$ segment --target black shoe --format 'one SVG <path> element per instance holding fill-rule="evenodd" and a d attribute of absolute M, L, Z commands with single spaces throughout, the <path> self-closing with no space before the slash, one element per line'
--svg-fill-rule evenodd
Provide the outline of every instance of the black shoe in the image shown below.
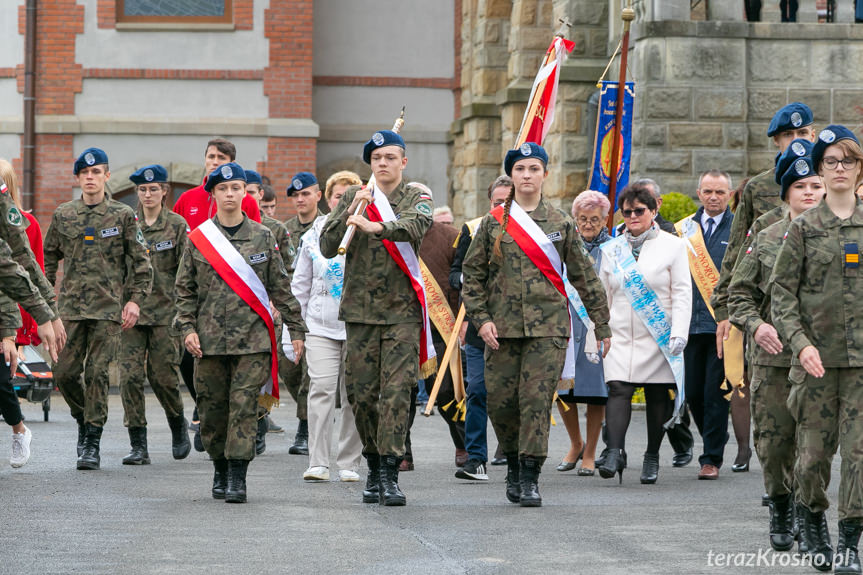
<path fill-rule="evenodd" d="M 398 472 L 401 458 L 391 455 L 380 457 L 380 476 L 379 489 L 380 497 L 379 501 L 381 505 L 388 506 L 404 506 L 406 503 L 406 497 L 400 489 L 398 485 Z"/>
<path fill-rule="evenodd" d="M 273 421 L 268 414 L 265 418 L 267 422 L 267 433 L 284 433 L 284 428 L 280 426 Z"/>
<path fill-rule="evenodd" d="M 606 479 L 614 477 L 615 474 L 619 474 L 619 483 L 622 483 L 622 471 L 627 467 L 626 454 L 623 449 L 609 449 L 606 459 L 603 464 L 597 468 L 600 476 Z"/>
<path fill-rule="evenodd" d="M 227 460 L 228 465 L 227 476 L 227 485 L 225 491 L 225 501 L 228 503 L 244 503 L 247 501 L 246 482 L 246 476 L 249 460 Z"/>
<path fill-rule="evenodd" d="M 202 439 L 200 428 L 200 422 L 198 428 L 195 432 L 193 439 L 193 443 L 194 449 L 198 452 L 204 452 L 205 450 Z"/>
<path fill-rule="evenodd" d="M 650 454 L 652 453 L 644 453 L 643 465 L 640 480 L 641 484 L 655 484 L 658 478 L 659 464 L 659 453 Z"/>
<path fill-rule="evenodd" d="M 748 472 L 750 467 L 750 461 L 752 453 L 752 449 L 748 449 L 748 453 L 738 453 L 738 454 L 732 466 L 731 465 L 732 472 Z"/>
<path fill-rule="evenodd" d="M 542 507 L 542 499 L 538 489 L 538 478 L 540 474 L 541 464 L 535 457 L 529 456 L 525 456 L 520 459 L 520 464 L 519 475 L 521 490 L 520 498 L 519 502 L 521 507 Z"/>
<path fill-rule="evenodd" d="M 103 429 L 102 427 L 98 427 L 90 424 L 85 424 L 85 433 L 83 450 L 81 455 L 77 461 L 77 470 L 98 470 L 100 467 L 100 441 Z"/>
<path fill-rule="evenodd" d="M 261 418 L 257 420 L 257 426 L 255 442 L 255 454 L 260 455 L 264 453 L 266 449 L 266 437 L 268 426 L 266 418 Z"/>
<path fill-rule="evenodd" d="M 122 464 L 127 465 L 145 465 L 151 463 L 148 452 L 147 443 L 147 432 L 146 427 L 129 427 L 128 432 L 130 440 L 131 450 L 129 454 L 122 459 Z"/>
<path fill-rule="evenodd" d="M 86 434 L 86 428 L 83 420 L 77 422 L 78 428 L 78 435 L 76 448 L 78 458 L 82 455 L 84 448 L 84 442 Z"/>
<path fill-rule="evenodd" d="M 793 530 L 798 546 L 798 552 L 803 555 L 808 554 L 809 548 L 808 543 L 806 542 L 804 530 L 802 525 L 803 523 L 803 506 L 799 503 L 795 503 L 794 524 Z"/>
<path fill-rule="evenodd" d="M 464 465 L 455 472 L 455 477 L 461 479 L 481 481 L 488 481 L 488 476 L 486 470 L 485 463 L 477 459 L 469 459 Z"/>
<path fill-rule="evenodd" d="M 172 455 L 175 460 L 185 459 L 189 455 L 192 446 L 188 436 L 188 423 L 182 414 L 168 420 L 172 435 Z"/>
<path fill-rule="evenodd" d="M 599 457 L 595 458 L 595 468 L 597 468 L 605 463 L 610 448 L 606 446 L 602 451 Z"/>
<path fill-rule="evenodd" d="M 380 459 L 378 454 L 366 454 L 368 470 L 366 485 L 363 491 L 363 503 L 378 503 L 380 499 L 379 482 L 380 484 Z"/>
<path fill-rule="evenodd" d="M 693 457 L 693 451 L 691 447 L 687 449 L 687 450 L 675 453 L 672 459 L 672 467 L 683 467 L 687 465 L 692 461 Z"/>
<path fill-rule="evenodd" d="M 761 506 L 764 507 L 768 507 L 770 503 L 770 496 L 766 493 L 765 492 L 762 496 L 761 501 Z"/>
<path fill-rule="evenodd" d="M 289 454 L 298 455 L 308 455 L 308 424 L 307 420 L 300 420 L 294 443 L 289 449 Z"/>
<path fill-rule="evenodd" d="M 826 516 L 824 512 L 813 512 L 801 505 L 803 513 L 803 521 L 802 526 L 805 538 L 809 548 L 808 553 L 811 558 L 812 566 L 817 570 L 826 572 L 832 570 L 833 550 L 831 545 L 829 532 L 827 524 Z"/>
<path fill-rule="evenodd" d="M 225 499 L 226 493 L 228 473 L 228 461 L 223 458 L 213 460 L 214 470 L 212 493 L 212 497 L 215 499 Z"/>
<path fill-rule="evenodd" d="M 863 530 L 863 522 L 859 519 L 846 519 L 839 521 L 839 533 L 836 552 L 836 564 L 834 567 L 834 573 L 853 574 L 861 574 L 861 564 L 858 552 L 859 539 Z"/>
<path fill-rule="evenodd" d="M 787 551 L 792 548 L 795 540 L 794 533 L 794 507 L 791 493 L 775 497 L 771 500 L 770 509 L 770 522 L 769 535 L 771 547 L 776 551 Z"/>
<path fill-rule="evenodd" d="M 494 455 L 490 462 L 491 466 L 499 466 L 507 464 L 507 456 L 502 451 L 500 445 L 498 445 Z"/>
<path fill-rule="evenodd" d="M 517 454 L 514 453 L 504 458 L 507 464 L 506 487 L 506 497 L 509 502 L 514 503 L 520 503 L 521 497 L 520 470 L 520 465 Z"/>

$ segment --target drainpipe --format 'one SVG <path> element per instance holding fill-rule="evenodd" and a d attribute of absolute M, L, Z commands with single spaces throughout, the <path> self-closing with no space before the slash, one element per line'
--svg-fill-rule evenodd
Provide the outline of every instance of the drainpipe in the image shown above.
<path fill-rule="evenodd" d="M 24 100 L 24 123 L 23 156 L 23 171 L 22 204 L 25 210 L 32 210 L 34 206 L 35 172 L 35 102 L 36 46 L 37 0 L 26 0 L 25 55 L 24 71 L 25 75 Z"/>

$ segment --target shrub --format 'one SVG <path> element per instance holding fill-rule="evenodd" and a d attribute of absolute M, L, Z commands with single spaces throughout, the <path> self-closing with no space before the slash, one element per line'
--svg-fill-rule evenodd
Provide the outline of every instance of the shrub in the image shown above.
<path fill-rule="evenodd" d="M 670 222 L 675 223 L 687 216 L 692 215 L 698 208 L 698 204 L 690 197 L 676 192 L 673 192 L 662 195 L 663 202 L 660 211 L 661 216 Z"/>

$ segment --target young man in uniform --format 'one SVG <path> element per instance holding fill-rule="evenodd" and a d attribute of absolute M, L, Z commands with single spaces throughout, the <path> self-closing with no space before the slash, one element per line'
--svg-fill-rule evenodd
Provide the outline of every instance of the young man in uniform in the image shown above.
<path fill-rule="evenodd" d="M 59 308 L 68 332 L 68 340 L 54 368 L 55 380 L 79 425 L 77 469 L 94 470 L 100 467 L 100 440 L 107 417 L 110 365 L 118 356 L 121 330 L 133 328 L 138 319 L 143 298 L 150 292 L 153 275 L 145 241 L 134 212 L 126 205 L 105 197 L 105 187 L 110 175 L 107 155 L 99 148 L 87 148 L 76 161 L 72 170 L 82 190 L 81 198 L 63 204 L 55 211 L 44 242 L 45 277 L 53 284 L 56 279 L 59 261 L 64 260 L 64 273 L 60 288 Z M 124 304 L 120 297 L 125 293 L 130 297 Z M 84 372 L 84 386 L 79 377 Z"/>
<path fill-rule="evenodd" d="M 324 225 L 319 243 L 324 258 L 334 258 L 349 225 L 356 225 L 356 235 L 348 248 L 343 295 L 338 318 L 346 323 L 346 385 L 369 468 L 363 502 L 379 502 L 385 505 L 405 505 L 406 499 L 398 485 L 398 468 L 404 453 L 412 389 L 420 379 L 419 358 L 428 353 L 419 347 L 427 342 L 421 335 L 427 327 L 426 311 L 417 294 L 416 279 L 402 271 L 388 248 L 392 248 L 399 257 L 405 257 L 395 242 L 408 243 L 413 253 L 405 251 L 416 260 L 422 239 L 432 222 L 433 199 L 417 188 L 406 186 L 402 178 L 407 162 L 404 140 L 395 132 L 387 130 L 375 133 L 363 148 L 363 160 L 371 166 L 375 179 L 375 191 L 355 186 L 349 188 Z M 372 221 L 363 215 L 353 215 L 360 201 L 373 201 L 373 193 L 389 205 L 375 207 L 368 215 L 378 221 Z"/>
<path fill-rule="evenodd" d="M 275 218 L 277 201 L 275 192 L 271 186 L 263 183 L 261 197 L 259 201 L 259 206 L 263 216 L 264 213 L 271 218 Z"/>

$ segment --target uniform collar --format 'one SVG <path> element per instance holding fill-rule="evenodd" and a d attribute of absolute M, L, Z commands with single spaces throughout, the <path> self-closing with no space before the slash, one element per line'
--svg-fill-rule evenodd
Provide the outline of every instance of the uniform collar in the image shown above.
<path fill-rule="evenodd" d="M 220 223 L 216 215 L 212 219 L 217 226 L 221 229 L 229 240 L 239 240 L 243 241 L 251 239 L 252 235 L 252 227 L 249 219 L 247 215 L 243 212 L 243 220 L 240 226 L 233 236 L 223 231 L 226 229 Z"/>
<path fill-rule="evenodd" d="M 96 213 L 100 215 L 104 215 L 107 211 L 108 197 L 106 193 L 103 200 L 98 204 L 91 208 L 83 201 L 83 199 L 78 198 L 77 212 L 80 214 L 84 214 L 90 212 Z"/>
<path fill-rule="evenodd" d="M 840 227 L 844 221 L 836 216 L 823 199 L 817 208 L 819 217 L 824 228 L 831 228 Z M 863 202 L 858 198 L 856 201 L 855 209 L 850 218 L 851 223 L 858 226 L 863 226 Z"/>
<path fill-rule="evenodd" d="M 140 228 L 154 231 L 162 229 L 165 227 L 167 219 L 167 207 L 163 205 L 157 218 L 152 225 L 148 226 L 145 219 L 142 208 L 138 206 L 136 213 Z"/>
<path fill-rule="evenodd" d="M 395 189 L 386 195 L 389 202 L 395 208 L 403 198 L 405 193 L 405 184 L 403 179 Z"/>
<path fill-rule="evenodd" d="M 533 211 L 529 213 L 530 217 L 535 221 L 547 221 L 548 217 L 548 206 L 544 198 L 541 198 L 539 203 Z"/>

